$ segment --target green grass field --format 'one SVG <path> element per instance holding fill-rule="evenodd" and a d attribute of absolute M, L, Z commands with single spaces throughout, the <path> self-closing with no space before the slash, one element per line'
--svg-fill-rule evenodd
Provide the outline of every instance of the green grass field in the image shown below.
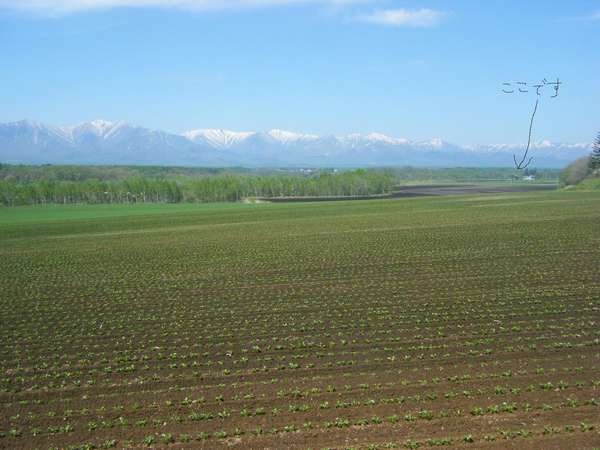
<path fill-rule="evenodd" d="M 219 210 L 236 209 L 247 207 L 246 205 L 231 203 L 199 204 L 174 204 L 141 203 L 137 204 L 63 205 L 26 206 L 15 208 L 3 208 L 0 212 L 0 224 L 42 223 L 52 221 L 99 219 L 107 219 L 121 217 L 125 218 L 160 214 L 161 215 Z"/>
<path fill-rule="evenodd" d="M 291 204 L 125 205 L 22 207 L 0 210 L 0 448 L 267 448 L 461 448 L 592 449 L 600 443 L 600 192 L 552 192 Z"/>

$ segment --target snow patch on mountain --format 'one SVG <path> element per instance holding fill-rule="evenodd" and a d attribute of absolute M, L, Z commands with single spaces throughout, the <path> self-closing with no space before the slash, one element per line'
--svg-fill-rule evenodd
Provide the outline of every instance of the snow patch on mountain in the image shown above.
<path fill-rule="evenodd" d="M 137 127 L 132 127 L 125 122 L 114 122 L 103 120 L 93 120 L 95 121 L 81 123 L 76 125 L 64 126 L 57 129 L 65 138 L 72 142 L 77 142 L 78 139 L 89 137 L 93 137 L 101 139 L 109 139 L 117 134 L 124 129 Z"/>
<path fill-rule="evenodd" d="M 337 138 L 340 142 L 344 143 L 348 143 L 352 145 L 361 145 L 367 143 L 379 144 L 396 145 L 403 145 L 410 144 L 410 140 L 404 139 L 395 138 L 379 133 L 374 132 L 365 135 L 358 133 L 354 133 L 343 136 Z"/>
<path fill-rule="evenodd" d="M 256 134 L 255 132 L 239 132 L 222 129 L 199 129 L 197 130 L 192 130 L 184 133 L 183 136 L 192 141 L 197 142 L 203 140 L 217 148 L 229 148 Z"/>
<path fill-rule="evenodd" d="M 302 134 L 283 130 L 277 129 L 273 129 L 265 133 L 270 137 L 276 141 L 284 144 L 288 144 L 299 141 L 310 141 L 319 139 L 319 135 L 306 134 Z"/>

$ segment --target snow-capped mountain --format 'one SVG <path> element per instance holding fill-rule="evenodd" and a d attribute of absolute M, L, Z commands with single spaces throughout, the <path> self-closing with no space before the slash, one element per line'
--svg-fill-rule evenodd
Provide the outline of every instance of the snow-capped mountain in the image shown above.
<path fill-rule="evenodd" d="M 513 164 L 512 154 L 522 154 L 524 146 L 520 144 L 501 144 L 458 146 L 437 138 L 425 141 L 413 141 L 388 136 L 380 133 L 319 136 L 274 129 L 266 132 L 241 132 L 219 129 L 198 129 L 178 135 L 117 122 L 96 120 L 71 126 L 55 127 L 31 121 L 24 121 L 0 124 L 0 162 L 31 164 L 151 164 L 156 165 L 273 167 L 298 166 L 354 167 L 361 166 L 486 166 L 509 167 Z M 559 144 L 545 140 L 532 144 L 530 153 L 536 167 L 561 167 L 591 151 L 591 143 Z"/>
<path fill-rule="evenodd" d="M 130 125 L 123 122 L 116 123 L 98 120 L 72 126 L 60 127 L 47 126 L 36 122 L 24 121 L 0 124 L 0 162 L 37 164 L 41 163 L 64 164 L 141 164 L 164 165 L 195 165 L 199 163 L 210 165 L 225 165 L 229 163 L 213 151 L 205 151 L 186 137 Z"/>

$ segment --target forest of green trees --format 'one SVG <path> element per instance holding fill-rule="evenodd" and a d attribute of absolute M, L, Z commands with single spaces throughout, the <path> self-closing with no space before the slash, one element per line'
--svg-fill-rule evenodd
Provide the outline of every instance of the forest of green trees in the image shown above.
<path fill-rule="evenodd" d="M 360 196 L 387 193 L 394 186 L 394 174 L 384 171 L 356 170 L 337 173 L 320 173 L 308 176 L 294 175 L 255 175 L 221 174 L 200 177 L 156 178 L 136 176 L 121 179 L 105 180 L 94 178 L 79 180 L 49 179 L 45 178 L 25 181 L 17 181 L 13 179 L 0 179 L 0 204 L 7 206 L 28 205 L 54 203 L 64 204 L 79 203 L 114 203 L 159 202 L 173 203 L 184 202 L 225 202 L 238 201 L 248 197 L 319 196 Z"/>
<path fill-rule="evenodd" d="M 468 181 L 509 181 L 514 175 L 510 169 L 433 169 L 413 168 L 352 170 L 342 171 L 331 170 L 219 169 L 156 167 L 100 166 L 17 166 L 0 164 L 0 205 L 10 206 L 46 204 L 163 202 L 167 203 L 190 202 L 229 202 L 251 197 L 356 196 L 376 195 L 390 193 L 396 184 L 423 181 L 463 182 Z M 558 176 L 558 171 L 542 171 L 537 174 L 541 181 L 554 181 Z"/>

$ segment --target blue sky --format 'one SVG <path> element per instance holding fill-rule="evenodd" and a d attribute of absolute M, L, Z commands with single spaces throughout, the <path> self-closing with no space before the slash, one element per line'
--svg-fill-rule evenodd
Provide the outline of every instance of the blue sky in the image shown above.
<path fill-rule="evenodd" d="M 61 125 L 96 119 L 120 120 L 177 133 L 196 128 L 224 128 L 236 130 L 265 130 L 274 128 L 322 134 L 335 134 L 376 132 L 417 140 L 439 137 L 460 144 L 524 142 L 536 94 L 504 95 L 501 91 L 503 81 L 526 81 L 530 83 L 558 77 L 564 82 L 558 98 L 542 97 L 533 138 L 567 142 L 589 142 L 600 129 L 600 1 L 489 1 L 288 0 L 0 0 L 0 123 L 25 118 Z"/>

